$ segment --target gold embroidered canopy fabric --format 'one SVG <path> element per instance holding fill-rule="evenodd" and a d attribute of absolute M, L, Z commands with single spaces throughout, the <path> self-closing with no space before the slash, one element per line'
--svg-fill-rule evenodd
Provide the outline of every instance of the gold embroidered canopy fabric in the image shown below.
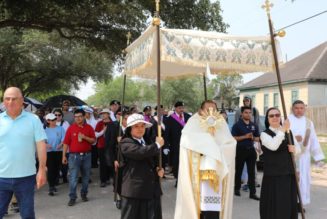
<path fill-rule="evenodd" d="M 269 36 L 250 37 L 246 36 L 236 36 L 213 32 L 177 29 L 164 29 L 160 29 L 161 53 L 161 78 L 170 78 L 194 75 L 205 72 L 207 64 L 210 66 L 211 73 L 232 72 L 230 73 L 240 72 L 266 72 L 273 71 L 273 55 Z M 156 28 L 151 26 L 135 41 L 126 49 L 127 53 L 125 67 L 125 74 L 133 76 L 137 76 L 145 78 L 155 78 L 157 73 L 156 61 L 157 57 L 157 49 Z M 277 47 L 279 52 L 278 42 Z"/>

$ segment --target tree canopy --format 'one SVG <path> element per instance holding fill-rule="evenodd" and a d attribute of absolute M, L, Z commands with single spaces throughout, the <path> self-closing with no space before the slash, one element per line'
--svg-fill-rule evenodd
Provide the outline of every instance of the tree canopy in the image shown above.
<path fill-rule="evenodd" d="M 111 76 L 112 62 L 107 57 L 105 53 L 90 49 L 84 46 L 61 39 L 58 42 L 58 36 L 55 34 L 48 35 L 38 31 L 29 31 L 17 30 L 10 28 L 0 29 L 0 85 L 3 92 L 7 87 L 12 86 L 20 87 L 25 95 L 33 93 L 36 95 L 43 95 L 58 91 L 66 93 L 73 87 L 77 88 L 80 82 L 86 82 L 89 77 L 96 81 L 108 80 Z"/>
<path fill-rule="evenodd" d="M 151 21 L 155 7 L 155 0 L 31 0 L 2 0 L 0 4 L 0 87 L 2 91 L 9 86 L 20 86 L 27 95 L 33 93 L 33 96 L 41 96 L 45 98 L 49 94 L 58 92 L 67 93 L 73 88 L 77 88 L 81 82 L 85 82 L 90 77 L 97 82 L 101 82 L 99 88 L 112 76 L 112 69 L 114 64 L 122 61 L 122 51 L 126 46 L 126 36 L 127 32 L 132 32 L 132 40 L 137 38 Z M 219 1 L 201 0 L 160 0 L 161 9 L 160 14 L 163 26 L 170 28 L 181 28 L 207 30 L 225 32 L 228 25 L 223 22 Z"/>
<path fill-rule="evenodd" d="M 105 50 L 111 59 L 115 59 L 120 56 L 122 49 L 126 47 L 126 35 L 129 30 L 132 34 L 133 38 L 137 38 L 148 24 L 155 8 L 155 1 L 152 0 L 88 0 L 4 0 L 0 2 L 0 28 L 9 27 L 40 30 L 49 33 L 55 31 L 62 37 L 84 43 L 99 50 Z M 202 0 L 197 1 L 189 0 L 160 0 L 161 10 L 160 15 L 166 27 L 211 30 L 225 32 L 227 25 L 222 21 L 220 5 L 218 1 Z"/>

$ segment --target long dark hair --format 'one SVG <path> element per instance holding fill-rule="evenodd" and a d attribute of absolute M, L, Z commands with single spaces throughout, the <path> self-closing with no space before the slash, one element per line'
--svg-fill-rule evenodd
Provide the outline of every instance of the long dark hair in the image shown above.
<path fill-rule="evenodd" d="M 266 129 L 268 129 L 270 125 L 269 122 L 269 118 L 268 117 L 269 113 L 271 110 L 275 110 L 279 111 L 280 114 L 280 110 L 279 109 L 275 107 L 272 107 L 268 109 L 266 113 L 265 120 L 265 125 Z M 281 126 L 282 124 L 282 122 L 280 121 Z"/>

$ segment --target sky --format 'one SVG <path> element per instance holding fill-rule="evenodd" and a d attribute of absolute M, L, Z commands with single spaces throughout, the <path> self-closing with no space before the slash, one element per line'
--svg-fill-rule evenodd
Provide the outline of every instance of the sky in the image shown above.
<path fill-rule="evenodd" d="M 260 7 L 264 4 L 264 0 L 220 0 L 222 11 L 223 21 L 227 23 L 231 26 L 227 30 L 229 34 L 236 35 L 260 36 L 269 34 L 268 22 L 266 12 Z M 327 12 L 321 15 L 286 29 L 286 36 L 282 38 L 278 38 L 282 53 L 282 57 L 284 61 L 292 59 L 319 45 L 327 40 Z M 286 26 L 314 15 L 327 10 L 327 0 L 296 0 L 292 2 L 292 0 L 270 0 L 274 5 L 271 10 L 271 16 L 275 29 L 279 29 Z M 78 97 L 85 100 L 89 96 L 94 94 L 94 82 L 90 80 L 87 84 L 81 86 L 80 90 L 75 92 Z M 245 83 L 261 74 L 255 73 L 257 74 L 248 74 L 244 75 L 244 81 Z"/>

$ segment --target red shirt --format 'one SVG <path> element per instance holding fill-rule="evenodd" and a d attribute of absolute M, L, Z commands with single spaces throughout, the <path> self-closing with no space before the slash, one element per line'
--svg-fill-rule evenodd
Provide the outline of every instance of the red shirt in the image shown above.
<path fill-rule="evenodd" d="M 103 135 L 99 137 L 98 136 L 97 143 L 97 148 L 104 148 L 105 144 L 104 132 Z M 98 122 L 95 129 L 96 132 L 101 132 L 103 130 L 104 126 L 105 123 L 102 120 Z"/>
<path fill-rule="evenodd" d="M 85 140 L 83 138 L 82 142 L 78 142 L 78 134 L 79 132 L 83 134 L 88 137 L 96 139 L 95 134 L 95 133 L 93 129 L 90 125 L 84 123 L 82 127 L 81 127 L 74 123 L 67 129 L 64 141 L 63 143 L 68 145 L 69 147 L 69 152 L 72 153 L 81 153 L 90 152 L 91 150 L 91 144 Z"/>

